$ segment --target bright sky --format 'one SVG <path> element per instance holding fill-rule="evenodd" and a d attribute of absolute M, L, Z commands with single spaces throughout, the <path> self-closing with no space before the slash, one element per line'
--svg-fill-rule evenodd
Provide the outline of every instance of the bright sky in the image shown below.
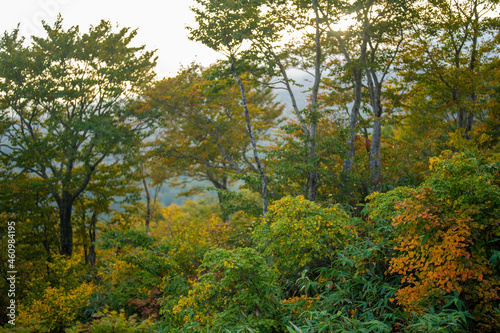
<path fill-rule="evenodd" d="M 186 66 L 194 61 L 207 66 L 223 56 L 200 43 L 189 41 L 187 35 L 186 25 L 194 25 L 194 15 L 189 9 L 195 2 L 191 0 L 140 0 L 6 0 L 0 0 L 0 32 L 11 31 L 21 22 L 20 31 L 25 37 L 44 34 L 41 23 L 42 19 L 51 24 L 56 20 L 58 13 L 62 14 L 64 27 L 68 28 L 75 25 L 79 25 L 82 32 L 87 31 L 90 25 L 97 25 L 101 19 L 109 20 L 114 24 L 118 23 L 120 27 L 138 28 L 138 33 L 134 44 L 145 45 L 148 50 L 157 49 L 158 63 L 156 71 L 159 77 L 174 76 L 182 65 Z"/>

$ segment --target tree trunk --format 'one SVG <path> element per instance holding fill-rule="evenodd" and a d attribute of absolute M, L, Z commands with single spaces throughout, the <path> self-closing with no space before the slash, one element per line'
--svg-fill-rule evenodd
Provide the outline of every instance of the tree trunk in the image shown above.
<path fill-rule="evenodd" d="M 362 69 L 356 69 L 353 71 L 354 81 L 354 102 L 350 113 L 349 130 L 348 147 L 347 156 L 344 161 L 343 172 L 346 173 L 350 173 L 353 167 L 353 163 L 355 152 L 356 126 L 362 99 Z"/>
<path fill-rule="evenodd" d="M 311 163 L 312 161 L 312 170 L 310 170 L 308 178 L 308 199 L 315 202 L 317 197 L 318 181 L 319 176 L 318 173 L 319 162 L 317 160 L 316 147 L 317 125 L 319 118 L 318 96 L 321 79 L 321 69 L 320 71 L 322 52 L 320 40 L 321 31 L 320 33 L 319 20 L 320 20 L 317 0 L 313 0 L 312 2 L 315 15 L 315 77 L 312 89 L 311 108 L 310 130 L 307 144 L 308 146 L 308 156 Z"/>
<path fill-rule="evenodd" d="M 60 254 L 70 257 L 72 256 L 73 248 L 73 231 L 71 219 L 72 211 L 72 206 L 74 201 L 71 195 L 67 191 L 63 191 L 60 202 L 59 206 L 60 222 L 60 237 L 61 249 Z"/>
<path fill-rule="evenodd" d="M 347 63 L 353 66 L 354 99 L 354 100 L 350 115 L 349 128 L 348 148 L 347 155 L 344 161 L 343 171 L 344 175 L 348 175 L 351 171 L 353 167 L 353 163 L 355 155 L 355 147 L 357 120 L 358 118 L 362 100 L 362 94 L 363 84 L 362 80 L 363 74 L 363 70 L 362 66 L 364 65 L 366 57 L 367 45 L 369 36 L 367 32 L 363 30 L 363 36 L 360 48 L 359 63 L 354 65 L 344 41 L 339 33 L 332 32 L 338 41 L 341 51 L 345 58 Z"/>
<path fill-rule="evenodd" d="M 257 145 L 257 141 L 254 133 L 252 128 L 249 110 L 245 91 L 244 86 L 237 74 L 235 66 L 235 60 L 233 55 L 231 58 L 231 70 L 233 77 L 237 83 L 240 89 L 244 111 L 245 120 L 252 147 L 254 158 L 259 174 L 261 181 L 261 192 L 263 203 L 262 205 L 263 209 L 263 216 L 265 216 L 267 212 L 268 208 L 268 179 L 265 173 L 264 168 L 262 164 L 258 155 Z"/>
<path fill-rule="evenodd" d="M 371 182 L 369 190 L 370 193 L 374 192 L 380 189 L 381 167 L 381 119 L 383 112 L 381 100 L 381 87 L 382 83 L 378 81 L 377 77 L 370 69 L 366 69 L 366 73 L 370 98 L 374 119 L 371 144 L 370 148 L 369 165 L 369 169 L 371 173 Z"/>
<path fill-rule="evenodd" d="M 229 222 L 229 216 L 227 213 L 225 208 L 224 207 L 224 196 L 220 193 L 219 192 L 217 193 L 220 209 L 221 209 L 221 213 L 223 221 L 224 222 Z"/>
<path fill-rule="evenodd" d="M 471 112 L 467 115 L 467 120 L 464 133 L 464 137 L 467 139 L 470 139 L 469 133 L 472 129 L 474 120 L 474 114 L 475 113 Z"/>
<path fill-rule="evenodd" d="M 225 176 L 219 181 L 213 174 L 208 171 L 207 170 L 206 175 L 207 179 L 211 182 L 216 189 L 224 191 L 227 191 L 228 178 Z M 219 204 L 221 211 L 222 218 L 224 222 L 228 222 L 229 220 L 229 215 L 224 207 L 225 197 L 221 192 L 217 191 L 217 195 Z"/>
<path fill-rule="evenodd" d="M 147 235 L 149 235 L 150 230 L 151 210 L 151 197 L 147 182 L 146 176 L 144 168 L 144 164 L 141 164 L 143 185 L 145 190 L 146 200 L 146 207 L 145 226 Z"/>
<path fill-rule="evenodd" d="M 90 225 L 89 229 L 90 245 L 88 253 L 88 259 L 87 261 L 90 267 L 93 268 L 95 267 L 96 259 L 95 243 L 96 241 L 96 233 L 97 215 L 95 211 L 92 216 Z"/>
<path fill-rule="evenodd" d="M 373 127 L 372 138 L 370 152 L 369 168 L 371 172 L 371 185 L 370 192 L 374 192 L 380 190 L 381 170 L 381 121 L 380 117 L 377 117 L 374 122 Z"/>
<path fill-rule="evenodd" d="M 471 56 L 469 64 L 469 69 L 472 77 L 474 77 L 474 72 L 476 67 L 477 45 L 478 40 L 479 32 L 477 28 L 478 27 L 479 15 L 477 7 L 478 3 L 474 1 L 474 7 L 473 12 L 474 10 L 473 38 L 472 45 Z M 476 105 L 477 98 L 475 86 L 473 83 L 472 90 L 473 88 L 470 98 L 473 106 L 468 115 L 465 127 L 464 136 L 466 139 L 470 139 L 469 133 L 472 129 L 474 120 L 474 113 Z M 473 82 L 476 80 L 472 80 Z"/>

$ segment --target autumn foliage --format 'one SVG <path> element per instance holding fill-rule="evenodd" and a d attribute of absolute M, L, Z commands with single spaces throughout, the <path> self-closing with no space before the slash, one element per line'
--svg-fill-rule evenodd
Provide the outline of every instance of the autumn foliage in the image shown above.
<path fill-rule="evenodd" d="M 388 273 L 401 276 L 401 287 L 395 296 L 396 302 L 409 311 L 413 311 L 421 315 L 430 307 L 444 308 L 449 306 L 450 297 L 454 300 L 453 305 L 456 309 L 469 311 L 479 326 L 493 328 L 498 321 L 496 309 L 500 301 L 498 294 L 500 283 L 496 256 L 498 247 L 500 219 L 500 191 L 496 158 L 479 158 L 466 154 L 454 154 L 445 151 L 441 156 L 431 159 L 431 174 L 422 185 L 415 189 L 406 189 L 403 198 L 394 204 L 395 216 L 392 221 L 396 234 L 395 245 L 395 256 L 391 259 Z M 375 200 L 382 203 L 385 197 L 390 198 L 390 194 L 380 194 Z"/>
<path fill-rule="evenodd" d="M 497 0 L 417 1 L 240 0 L 236 1 L 197 0 L 193 10 L 198 27 L 190 29 L 190 37 L 222 53 L 225 58 L 212 65 L 191 64 L 172 77 L 153 79 L 154 53 L 129 45 L 138 32 L 125 28 L 115 32 L 106 20 L 81 35 L 77 26 L 65 30 L 60 16 L 53 27 L 44 25 L 47 36 L 23 40 L 17 29 L 0 38 L 0 277 L 9 283 L 0 284 L 0 332 L 45 333 L 169 332 L 274 333 L 358 332 L 365 333 L 464 332 L 483 333 L 500 332 L 500 23 Z M 5 310 L 10 303 L 15 272 L 16 323 Z"/>

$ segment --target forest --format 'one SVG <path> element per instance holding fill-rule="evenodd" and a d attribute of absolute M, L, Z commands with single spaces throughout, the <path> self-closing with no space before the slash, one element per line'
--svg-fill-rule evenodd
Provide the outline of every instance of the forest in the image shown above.
<path fill-rule="evenodd" d="M 195 0 L 196 25 L 187 27 L 189 38 L 219 52 L 225 58 L 209 66 L 186 64 L 175 76 L 160 78 L 155 74 L 156 54 L 135 43 L 137 30 L 103 20 L 84 32 L 77 26 L 67 26 L 62 15 L 54 22 L 45 22 L 43 34 L 24 38 L 17 29 L 4 32 L 0 39 L 0 256 L 0 332 L 232 332 L 236 333 L 389 332 L 500 332 L 500 17 L 496 0 Z M 182 188 L 183 204 L 161 205 L 158 195 L 168 187 Z"/>

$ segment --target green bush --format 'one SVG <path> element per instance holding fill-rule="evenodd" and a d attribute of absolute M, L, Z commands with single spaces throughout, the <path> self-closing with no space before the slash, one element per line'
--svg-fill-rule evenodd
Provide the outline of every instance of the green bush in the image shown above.
<path fill-rule="evenodd" d="M 385 275 L 392 250 L 391 231 L 390 224 L 377 222 L 370 220 L 366 222 L 360 219 L 351 219 L 357 230 L 357 237 L 349 244 L 335 252 L 335 257 L 331 265 L 317 268 L 314 280 L 304 274 L 296 281 L 300 295 L 284 300 L 289 332 L 392 332 L 404 319 L 401 313 L 392 300 L 400 285 L 399 279 Z"/>
<path fill-rule="evenodd" d="M 193 285 L 187 296 L 181 298 L 173 311 L 184 323 L 184 331 L 190 331 L 229 332 L 250 330 L 254 332 L 272 332 L 278 328 L 281 303 L 279 296 L 279 289 L 276 284 L 274 272 L 266 263 L 263 257 L 252 248 L 238 248 L 234 250 L 216 249 L 206 254 L 200 269 L 201 275 Z"/>
<path fill-rule="evenodd" d="M 347 245 L 351 240 L 354 231 L 350 223 L 350 219 L 346 212 L 337 207 L 324 208 L 315 203 L 298 196 L 299 197 L 285 197 L 269 206 L 269 210 L 266 216 L 267 224 L 263 222 L 254 230 L 254 238 L 258 246 L 262 251 L 264 256 L 270 258 L 285 279 L 296 280 L 304 270 L 312 271 L 315 267 L 327 266 L 331 263 L 337 250 Z"/>

